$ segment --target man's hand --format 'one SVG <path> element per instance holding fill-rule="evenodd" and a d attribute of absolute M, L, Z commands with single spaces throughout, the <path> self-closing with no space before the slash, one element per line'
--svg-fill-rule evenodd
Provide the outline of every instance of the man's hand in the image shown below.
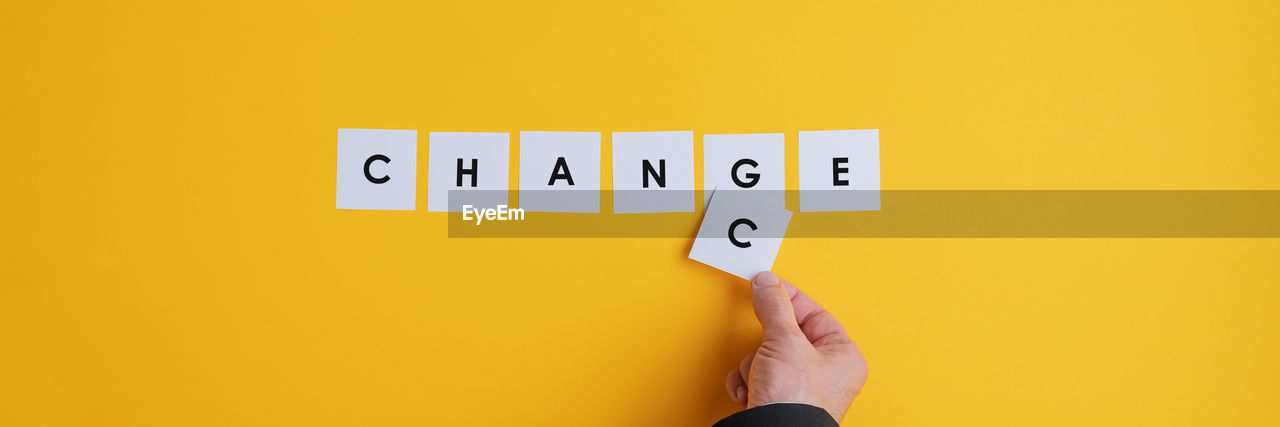
<path fill-rule="evenodd" d="M 867 365 L 859 349 L 836 318 L 817 303 L 792 285 L 770 272 L 761 272 L 752 282 L 754 312 L 763 327 L 763 342 L 757 350 L 744 358 L 738 369 L 729 373 L 726 384 L 729 396 L 745 409 L 773 403 L 801 403 L 823 408 L 837 421 L 841 420 L 867 380 Z"/>

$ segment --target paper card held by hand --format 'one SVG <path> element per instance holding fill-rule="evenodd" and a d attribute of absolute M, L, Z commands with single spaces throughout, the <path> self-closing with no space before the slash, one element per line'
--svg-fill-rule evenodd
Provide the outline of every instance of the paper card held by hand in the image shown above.
<path fill-rule="evenodd" d="M 789 223 L 792 213 L 779 204 L 776 197 L 770 197 L 769 192 L 734 190 L 721 190 L 714 192 L 690 254 L 689 258 L 745 279 L 750 280 L 759 272 L 770 270 L 777 254 Z"/>

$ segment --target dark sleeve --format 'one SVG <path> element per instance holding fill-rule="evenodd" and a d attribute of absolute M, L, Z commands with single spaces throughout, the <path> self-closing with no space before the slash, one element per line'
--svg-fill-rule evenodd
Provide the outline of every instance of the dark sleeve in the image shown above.
<path fill-rule="evenodd" d="M 776 403 L 756 407 L 738 412 L 719 421 L 712 427 L 838 427 L 838 422 L 824 409 L 805 404 L 793 403 Z"/>

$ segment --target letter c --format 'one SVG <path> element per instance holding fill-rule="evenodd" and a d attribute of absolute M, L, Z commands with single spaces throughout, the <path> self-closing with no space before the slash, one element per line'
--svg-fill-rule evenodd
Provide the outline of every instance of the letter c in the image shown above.
<path fill-rule="evenodd" d="M 390 163 L 391 159 L 381 154 L 375 154 L 367 159 L 363 168 L 364 175 L 367 180 L 375 184 L 382 184 L 388 182 L 390 179 L 389 175 L 378 178 L 373 177 L 370 172 L 370 166 L 375 161 L 381 161 L 385 163 Z"/>
<path fill-rule="evenodd" d="M 728 238 L 733 245 L 742 248 L 749 248 L 752 244 L 748 241 L 739 241 L 734 234 L 737 226 L 745 224 L 752 230 L 757 230 L 756 224 L 750 220 L 745 218 L 740 218 L 733 221 L 730 226 L 728 232 Z"/>

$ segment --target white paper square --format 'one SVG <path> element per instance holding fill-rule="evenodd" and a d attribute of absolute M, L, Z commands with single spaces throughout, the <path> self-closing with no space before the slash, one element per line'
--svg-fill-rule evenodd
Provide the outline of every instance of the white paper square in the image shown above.
<path fill-rule="evenodd" d="M 336 185 L 336 209 L 415 210 L 417 146 L 417 130 L 338 129 Z"/>
<path fill-rule="evenodd" d="M 740 190 L 716 190 L 705 215 L 690 253 L 689 258 L 745 279 L 750 280 L 757 274 L 771 269 L 793 213 L 774 203 L 770 193 Z M 750 246 L 741 247 L 742 243 Z"/>
<path fill-rule="evenodd" d="M 863 211 L 880 209 L 880 173 L 878 129 L 863 130 L 799 131 L 799 207 L 801 212 L 826 211 Z"/>
<path fill-rule="evenodd" d="M 520 202 L 520 207 L 526 211 L 599 213 L 600 170 L 600 132 L 541 132 L 521 131 L 520 136 Z M 572 185 L 565 179 L 551 180 L 561 157 L 565 160 L 563 164 L 572 180 Z"/>
<path fill-rule="evenodd" d="M 495 207 L 499 204 L 506 204 L 508 200 L 510 133 L 430 132 L 428 142 L 428 211 L 447 212 L 459 212 L 464 203 L 479 207 Z M 463 173 L 459 176 L 458 162 L 461 158 Z M 449 201 L 450 189 L 457 200 Z M 474 165 L 474 173 L 470 173 Z"/>
<path fill-rule="evenodd" d="M 767 193 L 777 209 L 785 209 L 785 154 L 784 135 L 780 133 L 768 134 L 714 134 L 704 135 L 703 140 L 704 199 L 710 201 L 711 189 L 763 191 Z M 744 163 L 737 169 L 737 177 L 746 187 L 735 182 L 733 173 L 734 165 L 740 162 L 755 162 L 755 167 L 748 163 Z"/>
<path fill-rule="evenodd" d="M 692 131 L 672 131 L 668 132 L 616 132 L 612 134 L 613 196 L 615 213 L 693 212 L 695 208 L 692 191 L 694 187 L 694 151 Z M 665 178 L 659 182 L 658 177 Z"/>

